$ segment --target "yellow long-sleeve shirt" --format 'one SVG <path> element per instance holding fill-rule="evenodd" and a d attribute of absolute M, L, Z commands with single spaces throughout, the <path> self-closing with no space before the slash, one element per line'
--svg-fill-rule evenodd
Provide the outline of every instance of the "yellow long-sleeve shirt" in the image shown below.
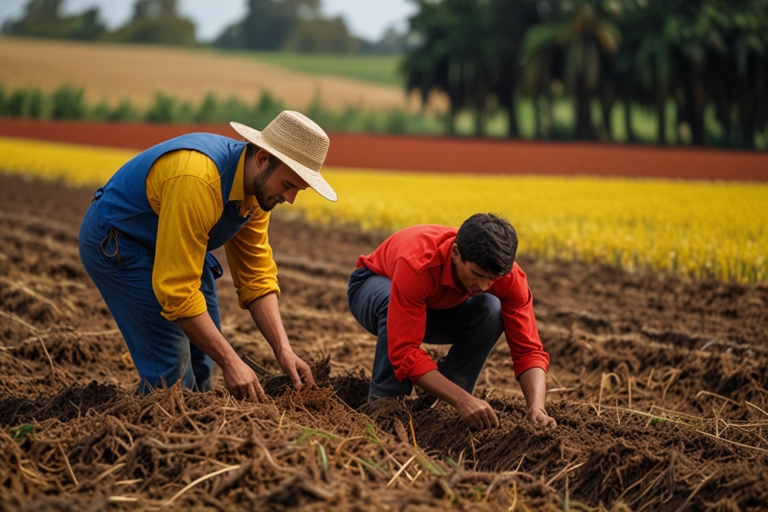
<path fill-rule="evenodd" d="M 200 290 L 202 270 L 205 258 L 209 232 L 220 218 L 223 209 L 221 183 L 216 165 L 208 156 L 194 150 L 176 150 L 163 155 L 151 167 L 145 183 L 148 200 L 153 210 L 159 217 L 156 252 L 152 277 L 153 290 L 162 308 L 162 315 L 170 321 L 199 315 L 206 311 L 205 298 Z M 240 304 L 244 308 L 252 301 L 269 293 L 280 293 L 277 278 L 277 269 L 268 240 L 269 213 L 260 209 L 254 196 L 245 197 L 243 185 L 245 154 L 243 149 L 229 197 L 229 201 L 240 201 L 239 212 L 243 217 L 254 211 L 253 216 L 237 234 L 225 244 L 227 259 Z"/>

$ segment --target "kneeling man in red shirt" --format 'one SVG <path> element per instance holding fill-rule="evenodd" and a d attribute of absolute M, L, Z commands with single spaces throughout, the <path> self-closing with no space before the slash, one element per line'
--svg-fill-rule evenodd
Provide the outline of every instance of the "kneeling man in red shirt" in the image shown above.
<path fill-rule="evenodd" d="M 451 404 L 469 427 L 481 429 L 499 426 L 498 418 L 488 403 L 472 395 L 478 377 L 492 349 L 503 331 L 509 347 L 515 373 L 527 402 L 527 419 L 540 425 L 555 426 L 556 422 L 545 410 L 546 386 L 545 374 L 549 365 L 549 356 L 543 349 L 538 333 L 532 303 L 532 296 L 524 273 L 514 261 L 518 242 L 516 230 L 507 220 L 492 214 L 475 214 L 465 221 L 459 229 L 436 225 L 417 225 L 396 232 L 369 255 L 359 257 L 356 269 L 350 277 L 348 295 L 351 312 L 362 326 L 378 338 L 368 399 L 369 403 L 379 398 L 411 395 L 413 382 L 430 394 Z M 448 354 L 436 363 L 421 347 L 422 343 L 451 344 Z"/>

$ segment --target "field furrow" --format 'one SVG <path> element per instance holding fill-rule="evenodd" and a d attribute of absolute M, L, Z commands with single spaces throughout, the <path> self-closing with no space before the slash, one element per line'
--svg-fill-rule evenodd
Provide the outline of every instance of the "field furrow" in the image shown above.
<path fill-rule="evenodd" d="M 450 500 L 463 506 L 505 510 L 519 503 L 543 510 L 581 509 L 646 510 L 759 510 L 768 501 L 768 352 L 766 348 L 768 287 L 701 280 L 648 271 L 626 271 L 604 265 L 520 259 L 533 290 L 542 341 L 553 359 L 548 378 L 550 412 L 559 424 L 553 431 L 535 427 L 524 419 L 524 403 L 503 338 L 495 347 L 476 389 L 499 413 L 501 428 L 483 432 L 469 431 L 449 405 L 422 400 L 365 405 L 375 341 L 347 312 L 346 281 L 358 255 L 371 251 L 387 233 L 364 233 L 354 228 L 311 224 L 287 212 L 276 211 L 269 230 L 282 288 L 281 313 L 297 354 L 315 362 L 320 388 L 300 393 L 284 391 L 271 350 L 236 301 L 230 278 L 219 280 L 223 332 L 233 346 L 265 369 L 264 385 L 275 395 L 271 404 L 236 403 L 227 394 L 217 372 L 213 392 L 199 395 L 171 387 L 141 399 L 132 393 L 139 381 L 120 335 L 95 288 L 79 265 L 76 242 L 79 221 L 90 201 L 91 190 L 0 175 L 0 440 L 0 447 L 7 455 L 0 464 L 0 501 L 6 509 L 73 508 L 150 508 L 168 504 L 227 510 L 244 503 L 272 510 L 293 506 L 312 508 L 445 508 Z M 426 347 L 435 358 L 445 349 Z"/>

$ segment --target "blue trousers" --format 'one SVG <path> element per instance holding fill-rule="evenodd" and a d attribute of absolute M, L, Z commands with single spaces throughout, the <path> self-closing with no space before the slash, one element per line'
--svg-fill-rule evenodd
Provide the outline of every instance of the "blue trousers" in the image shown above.
<path fill-rule="evenodd" d="M 451 345 L 447 355 L 438 362 L 438 369 L 441 374 L 471 394 L 487 358 L 504 330 L 499 298 L 489 294 L 483 294 L 470 298 L 459 306 L 449 309 L 427 309 L 426 330 L 423 343 Z M 366 330 L 378 337 L 368 398 L 369 402 L 382 397 L 410 396 L 413 384 L 408 380 L 400 381 L 396 378 L 388 356 L 387 324 L 391 285 L 390 279 L 376 274 L 364 267 L 354 271 L 350 278 L 348 290 L 349 307 L 353 315 Z"/>
<path fill-rule="evenodd" d="M 180 379 L 184 388 L 205 391 L 209 390 L 214 363 L 211 358 L 193 344 L 177 324 L 161 316 L 162 309 L 153 292 L 152 279 L 154 252 L 130 238 L 114 230 L 98 211 L 97 203 L 93 201 L 82 222 L 79 234 L 79 252 L 85 269 L 98 288 L 121 332 L 141 379 L 138 392 L 144 394 L 159 386 L 171 386 Z M 220 276 L 220 269 L 212 268 L 211 262 L 218 264 L 211 255 L 202 271 L 201 290 L 205 297 L 208 311 L 220 331 L 220 317 L 215 282 L 215 270 Z"/>

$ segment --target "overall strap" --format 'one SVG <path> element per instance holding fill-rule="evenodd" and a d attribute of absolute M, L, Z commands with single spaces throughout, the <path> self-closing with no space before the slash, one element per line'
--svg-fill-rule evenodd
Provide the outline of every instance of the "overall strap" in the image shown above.
<path fill-rule="evenodd" d="M 145 182 L 150 169 L 157 159 L 171 151 L 185 149 L 201 152 L 213 160 L 222 180 L 221 185 L 223 202 L 226 206 L 241 154 L 247 143 L 218 135 L 206 133 L 192 133 L 163 142 L 139 154 L 118 170 L 105 186 L 98 202 L 98 207 L 101 214 L 114 228 L 153 250 L 156 244 L 158 216 L 152 209 L 146 194 Z"/>

